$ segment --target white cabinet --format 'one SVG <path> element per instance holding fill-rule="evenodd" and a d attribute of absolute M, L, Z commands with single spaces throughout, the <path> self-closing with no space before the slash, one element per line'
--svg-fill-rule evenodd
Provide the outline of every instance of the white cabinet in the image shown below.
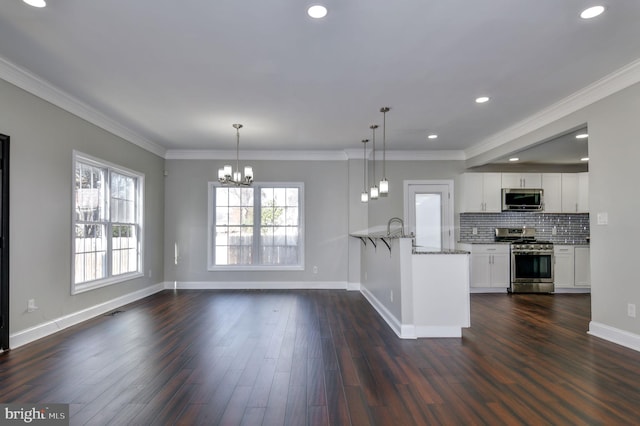
<path fill-rule="evenodd" d="M 569 213 L 583 213 L 588 212 L 588 175 L 587 171 L 582 173 L 562 173 L 562 212 Z"/>
<path fill-rule="evenodd" d="M 590 248 L 588 247 L 580 246 L 575 248 L 575 287 L 590 287 Z"/>
<path fill-rule="evenodd" d="M 471 246 L 470 267 L 470 287 L 480 288 L 499 287 L 506 289 L 510 284 L 510 246 L 507 244 L 474 244 Z"/>
<path fill-rule="evenodd" d="M 554 284 L 556 289 L 579 288 L 586 288 L 590 287 L 590 248 L 586 246 L 554 245 L 554 257 L 555 261 L 554 270 Z"/>
<path fill-rule="evenodd" d="M 501 212 L 501 173 L 465 173 L 460 176 L 460 196 L 459 201 L 461 213 L 476 212 Z"/>
<path fill-rule="evenodd" d="M 556 288 L 569 288 L 574 287 L 574 247 L 565 245 L 554 245 L 554 258 L 555 262 L 554 269 L 554 284 Z"/>
<path fill-rule="evenodd" d="M 542 176 L 543 202 L 543 211 L 546 213 L 562 213 L 562 173 L 544 173 Z"/>
<path fill-rule="evenodd" d="M 542 188 L 542 175 L 539 173 L 502 173 L 502 188 Z"/>

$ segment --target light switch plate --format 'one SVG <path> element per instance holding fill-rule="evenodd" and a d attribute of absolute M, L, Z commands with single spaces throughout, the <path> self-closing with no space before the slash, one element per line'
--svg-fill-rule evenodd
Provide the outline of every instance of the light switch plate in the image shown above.
<path fill-rule="evenodd" d="M 597 213 L 597 224 L 600 225 L 607 225 L 608 223 L 608 213 L 606 212 L 599 212 L 601 213 Z"/>

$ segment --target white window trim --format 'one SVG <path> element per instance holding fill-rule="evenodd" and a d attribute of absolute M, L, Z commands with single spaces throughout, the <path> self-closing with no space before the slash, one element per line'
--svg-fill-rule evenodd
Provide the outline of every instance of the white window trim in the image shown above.
<path fill-rule="evenodd" d="M 144 217 L 144 200 L 145 176 L 143 173 L 123 167 L 73 149 L 72 154 L 71 186 L 72 190 L 71 205 L 71 294 L 73 295 L 99 288 L 127 281 L 144 276 L 144 225 L 143 221 Z M 138 207 L 137 212 L 137 220 L 139 231 L 138 271 L 114 276 L 110 275 L 101 279 L 75 284 L 75 256 L 76 252 L 75 241 L 75 227 L 76 223 L 75 214 L 75 170 L 77 161 L 87 164 L 102 168 L 107 168 L 118 173 L 136 178 L 138 182 L 137 198 L 136 202 Z M 106 256 L 111 256 L 110 250 Z"/>
<path fill-rule="evenodd" d="M 298 227 L 299 231 L 299 264 L 295 265 L 215 265 L 214 253 L 215 231 L 215 189 L 223 186 L 218 182 L 208 182 L 208 221 L 207 252 L 207 267 L 208 271 L 301 271 L 305 269 L 305 225 L 304 221 L 305 215 L 304 211 L 305 205 L 304 182 L 254 182 L 252 187 L 295 187 L 299 188 L 299 223 Z"/>

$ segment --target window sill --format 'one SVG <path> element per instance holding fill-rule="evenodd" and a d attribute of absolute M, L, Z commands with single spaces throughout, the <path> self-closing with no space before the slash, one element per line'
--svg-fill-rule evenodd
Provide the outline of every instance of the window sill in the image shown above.
<path fill-rule="evenodd" d="M 285 266 L 279 265 L 208 265 L 208 271 L 302 271 L 305 269 L 303 265 L 289 265 Z"/>
<path fill-rule="evenodd" d="M 74 295 L 86 292 L 92 290 L 120 283 L 144 276 L 143 272 L 135 272 L 133 273 L 125 274 L 89 282 L 78 284 L 72 285 L 71 294 Z"/>

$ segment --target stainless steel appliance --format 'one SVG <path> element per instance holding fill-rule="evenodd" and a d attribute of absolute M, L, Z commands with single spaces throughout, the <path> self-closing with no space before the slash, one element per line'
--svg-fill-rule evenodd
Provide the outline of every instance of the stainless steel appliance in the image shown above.
<path fill-rule="evenodd" d="M 535 238 L 535 228 L 513 228 L 496 228 L 496 241 L 511 241 L 511 261 L 510 265 L 511 281 L 509 292 L 514 293 L 549 293 L 554 291 L 554 256 L 553 243 L 546 241 L 540 241 Z"/>
<path fill-rule="evenodd" d="M 520 188 L 508 189 L 506 188 L 502 190 L 502 211 L 539 211 L 543 209 L 543 189 Z"/>

